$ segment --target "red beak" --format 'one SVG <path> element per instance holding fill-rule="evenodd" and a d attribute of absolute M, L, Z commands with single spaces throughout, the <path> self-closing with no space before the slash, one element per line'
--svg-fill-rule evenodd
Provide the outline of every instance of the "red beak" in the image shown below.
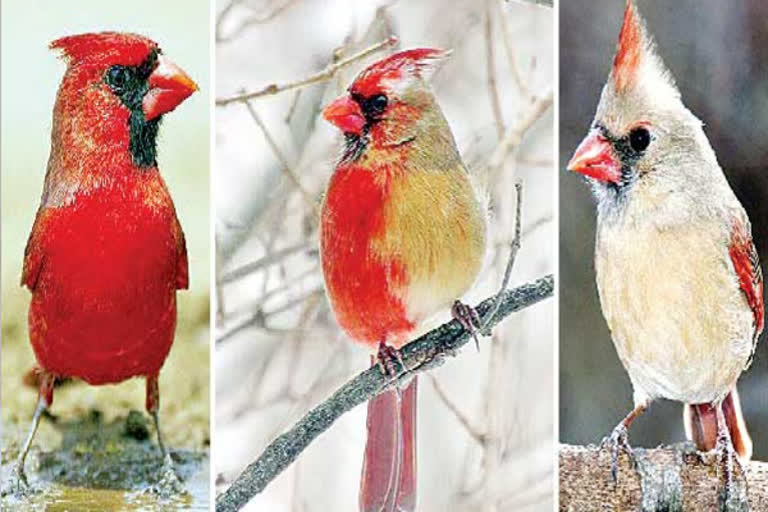
<path fill-rule="evenodd" d="M 323 117 L 328 121 L 335 125 L 345 133 L 351 133 L 356 135 L 360 135 L 366 123 L 366 121 L 358 103 L 348 96 L 344 96 L 335 100 L 323 110 Z"/>
<path fill-rule="evenodd" d="M 158 65 L 149 77 L 149 84 L 150 88 L 143 100 L 142 107 L 146 120 L 151 120 L 174 109 L 187 98 L 199 89 L 196 83 L 178 66 L 160 54 L 158 58 Z"/>
<path fill-rule="evenodd" d="M 566 169 L 605 182 L 618 183 L 621 177 L 621 165 L 613 150 L 611 143 L 598 131 L 592 130 L 577 148 Z"/>

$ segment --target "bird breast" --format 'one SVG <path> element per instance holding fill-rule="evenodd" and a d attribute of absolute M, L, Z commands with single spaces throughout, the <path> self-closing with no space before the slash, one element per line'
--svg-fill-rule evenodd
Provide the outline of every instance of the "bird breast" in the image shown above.
<path fill-rule="evenodd" d="M 749 357 L 752 341 L 752 315 L 741 292 L 728 255 L 728 240 L 726 231 L 719 223 L 712 221 L 660 227 L 649 222 L 635 222 L 630 229 L 625 223 L 602 223 L 598 228 L 595 262 L 598 288 L 603 312 L 619 355 L 630 376 L 636 390 L 653 398 L 660 397 L 692 403 L 707 402 L 721 397 L 735 382 Z"/>
<path fill-rule="evenodd" d="M 466 171 L 458 162 L 456 169 L 404 169 L 398 166 L 390 166 L 374 171 L 358 166 L 337 169 L 330 183 L 323 208 L 321 242 L 325 283 L 337 320 L 352 338 L 369 343 L 388 341 L 398 344 L 426 317 L 449 305 L 471 286 L 482 265 L 485 247 L 485 218 Z"/>

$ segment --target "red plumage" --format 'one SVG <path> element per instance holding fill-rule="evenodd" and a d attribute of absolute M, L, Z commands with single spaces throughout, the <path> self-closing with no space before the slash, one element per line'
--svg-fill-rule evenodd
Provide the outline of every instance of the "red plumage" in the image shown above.
<path fill-rule="evenodd" d="M 389 371 L 394 371 L 392 357 L 397 357 L 397 350 L 429 315 L 448 307 L 470 287 L 482 264 L 485 246 L 485 217 L 458 152 L 450 129 L 426 82 L 428 71 L 447 53 L 436 49 L 410 49 L 385 58 L 363 70 L 349 88 L 349 94 L 335 100 L 322 114 L 346 135 L 344 153 L 329 182 L 322 209 L 321 224 L 321 257 L 327 293 L 338 323 L 352 339 L 378 349 L 379 363 Z M 367 438 L 360 488 L 359 505 L 361 511 L 410 511 L 416 508 L 416 428 L 417 382 L 415 376 L 408 384 L 385 392 L 371 400 L 368 407 Z"/>
<path fill-rule="evenodd" d="M 153 376 L 158 374 L 173 341 L 176 318 L 175 290 L 188 287 L 186 248 L 171 199 L 158 173 L 155 169 L 136 176 L 125 176 L 115 180 L 110 188 L 79 195 L 67 206 L 40 209 L 26 252 L 23 282 L 33 293 L 29 313 L 29 334 L 39 365 L 45 370 L 57 376 L 74 376 L 93 384 L 118 382 L 134 376 Z M 86 165 L 97 165 L 86 158 Z"/>
<path fill-rule="evenodd" d="M 754 338 L 755 342 L 762 331 L 764 324 L 764 312 L 763 279 L 757 252 L 751 237 L 750 230 L 738 221 L 733 224 L 731 242 L 729 248 L 729 254 L 739 281 L 740 287 L 744 294 L 748 304 L 753 313 L 755 330 Z"/>
<path fill-rule="evenodd" d="M 157 376 L 173 341 L 176 318 L 175 289 L 188 287 L 187 255 L 184 238 L 171 198 L 156 166 L 137 166 L 130 150 L 129 109 L 109 90 L 102 77 L 110 65 L 138 66 L 158 47 L 153 41 L 133 34 L 103 33 L 67 37 L 54 41 L 50 47 L 63 50 L 69 65 L 58 94 L 54 114 L 51 155 L 41 205 L 26 248 L 22 283 L 32 291 L 29 319 L 30 338 L 41 369 L 57 376 L 74 376 L 93 384 L 118 382 L 134 376 Z M 101 93 L 82 94 L 85 88 L 101 88 Z"/>
<path fill-rule="evenodd" d="M 61 51 L 68 64 L 54 107 L 51 147 L 41 203 L 27 243 L 21 282 L 33 293 L 28 315 L 29 335 L 39 368 L 39 401 L 30 435 L 20 453 L 15 473 L 17 482 L 24 482 L 24 461 L 43 409 L 52 405 L 54 380 L 73 376 L 92 384 L 116 383 L 137 376 L 147 377 L 147 408 L 154 418 L 169 477 L 174 479 L 171 461 L 163 445 L 158 421 L 159 395 L 157 377 L 173 342 L 176 320 L 176 290 L 189 287 L 187 255 L 184 236 L 172 200 L 155 162 L 159 116 L 172 110 L 198 88 L 191 79 L 162 55 L 156 43 L 139 35 L 107 32 L 64 37 L 49 45 Z"/>
<path fill-rule="evenodd" d="M 321 250 L 326 286 L 337 320 L 350 337 L 374 347 L 384 340 L 392 340 L 397 346 L 415 327 L 406 314 L 405 306 L 394 292 L 407 283 L 406 268 L 398 258 L 383 260 L 372 253 L 371 241 L 384 235 L 384 204 L 388 195 L 389 174 L 396 171 L 391 168 L 378 169 L 374 172 L 353 164 L 339 167 L 332 177 L 327 191 L 322 221 Z"/>

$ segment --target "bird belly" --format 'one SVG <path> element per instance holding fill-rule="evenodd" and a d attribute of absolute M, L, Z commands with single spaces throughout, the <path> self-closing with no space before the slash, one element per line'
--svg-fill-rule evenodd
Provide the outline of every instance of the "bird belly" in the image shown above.
<path fill-rule="evenodd" d="M 602 308 L 620 358 L 628 372 L 636 391 L 653 398 L 660 397 L 690 403 L 709 402 L 723 397 L 734 384 L 744 367 L 750 353 L 753 319 L 739 288 L 726 251 L 716 231 L 700 227 L 664 231 L 653 229 L 635 229 L 626 235 L 619 230 L 609 233 L 604 230 L 599 233 L 596 261 L 597 280 Z"/>
<path fill-rule="evenodd" d="M 137 375 L 157 375 L 173 342 L 176 319 L 175 274 L 175 247 L 170 228 L 174 213 L 172 206 L 160 204 L 150 206 L 127 193 L 103 192 L 80 198 L 71 205 L 59 207 L 48 230 L 45 257 L 29 310 L 30 338 L 40 367 L 56 375 L 80 378 L 92 384 L 118 382 Z"/>
<path fill-rule="evenodd" d="M 323 267 L 327 291 L 338 322 L 352 338 L 372 344 L 384 341 L 399 346 L 423 319 L 451 303 L 471 286 L 482 264 L 485 245 L 485 220 L 465 172 L 457 177 L 446 173 L 413 172 L 385 176 L 361 169 L 337 170 L 331 181 L 324 204 L 321 237 Z"/>

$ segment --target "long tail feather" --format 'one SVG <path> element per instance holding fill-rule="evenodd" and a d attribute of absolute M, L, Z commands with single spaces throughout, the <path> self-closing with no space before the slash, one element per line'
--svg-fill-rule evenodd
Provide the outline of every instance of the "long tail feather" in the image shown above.
<path fill-rule="evenodd" d="M 717 422 L 716 409 L 710 404 L 686 404 L 684 411 L 685 428 L 687 437 L 694 442 L 700 451 L 709 451 L 715 448 L 717 441 Z M 735 386 L 723 401 L 723 411 L 734 448 L 742 461 L 748 461 L 752 454 L 752 442 L 742 415 L 738 393 Z"/>
<path fill-rule="evenodd" d="M 367 438 L 360 487 L 360 512 L 410 512 L 416 509 L 416 472 L 417 378 L 413 378 L 403 390 L 397 389 L 385 392 L 369 401 L 367 417 Z"/>

